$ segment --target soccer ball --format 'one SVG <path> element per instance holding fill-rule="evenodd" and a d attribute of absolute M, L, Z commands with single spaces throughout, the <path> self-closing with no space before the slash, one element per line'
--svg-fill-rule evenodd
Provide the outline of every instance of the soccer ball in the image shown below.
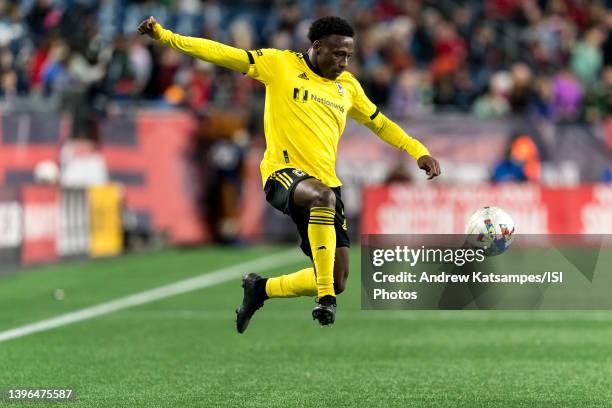
<path fill-rule="evenodd" d="M 485 255 L 490 256 L 499 255 L 508 249 L 512 242 L 514 230 L 514 223 L 511 217 L 502 209 L 495 207 L 483 207 L 474 212 L 469 219 L 466 225 L 467 242 L 473 248 L 481 248 L 485 250 Z"/>
<path fill-rule="evenodd" d="M 56 163 L 50 160 L 44 160 L 36 164 L 33 173 L 34 179 L 37 183 L 46 184 L 54 184 L 58 182 L 59 176 L 59 169 Z"/>

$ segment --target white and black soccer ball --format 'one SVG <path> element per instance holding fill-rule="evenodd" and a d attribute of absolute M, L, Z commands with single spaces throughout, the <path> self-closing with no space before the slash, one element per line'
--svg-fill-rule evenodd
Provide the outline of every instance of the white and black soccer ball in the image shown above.
<path fill-rule="evenodd" d="M 485 255 L 490 256 L 499 255 L 508 249 L 512 243 L 514 231 L 514 223 L 510 215 L 500 208 L 494 207 L 482 207 L 472 214 L 468 220 L 466 226 L 467 241 L 470 246 L 477 249 L 481 248 L 485 250 Z"/>
<path fill-rule="evenodd" d="M 38 183 L 45 184 L 56 184 L 58 181 L 60 173 L 58 165 L 54 162 L 50 160 L 44 160 L 38 163 L 37 163 L 33 171 L 34 181 Z"/>

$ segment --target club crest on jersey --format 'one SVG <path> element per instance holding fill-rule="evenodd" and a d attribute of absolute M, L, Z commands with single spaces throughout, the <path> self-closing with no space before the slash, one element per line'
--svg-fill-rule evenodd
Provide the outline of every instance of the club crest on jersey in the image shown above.
<path fill-rule="evenodd" d="M 339 83 L 341 82 L 336 81 L 335 84 L 340 95 L 343 96 L 344 94 L 343 88 L 341 84 Z"/>

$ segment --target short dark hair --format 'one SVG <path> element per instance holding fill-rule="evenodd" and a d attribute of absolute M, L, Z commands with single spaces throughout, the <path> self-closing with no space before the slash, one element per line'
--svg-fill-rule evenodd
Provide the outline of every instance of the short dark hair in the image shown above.
<path fill-rule="evenodd" d="M 315 20 L 311 25 L 308 32 L 308 39 L 312 42 L 319 40 L 327 36 L 336 34 L 341 36 L 354 37 L 354 31 L 350 24 L 345 20 L 339 17 L 333 16 L 327 16 Z"/>

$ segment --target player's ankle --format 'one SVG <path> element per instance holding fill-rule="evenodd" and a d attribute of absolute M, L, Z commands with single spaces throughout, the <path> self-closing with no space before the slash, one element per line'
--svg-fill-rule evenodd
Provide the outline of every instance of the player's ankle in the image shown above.
<path fill-rule="evenodd" d="M 255 291 L 257 295 L 257 297 L 263 301 L 264 301 L 270 298 L 267 294 L 266 289 L 266 283 L 268 279 L 267 278 L 263 278 L 255 282 Z"/>
<path fill-rule="evenodd" d="M 336 296 L 332 295 L 324 295 L 318 299 L 318 303 L 321 304 L 331 304 L 336 305 Z"/>

